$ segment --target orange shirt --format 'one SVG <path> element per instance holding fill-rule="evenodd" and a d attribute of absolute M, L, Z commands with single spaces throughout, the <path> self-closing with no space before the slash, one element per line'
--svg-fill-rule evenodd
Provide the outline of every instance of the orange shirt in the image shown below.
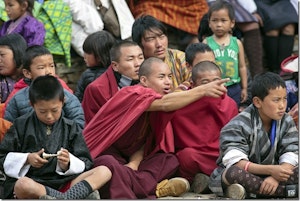
<path fill-rule="evenodd" d="M 169 1 L 161 0 L 129 0 L 129 6 L 132 13 L 135 18 L 139 17 L 141 15 L 146 14 L 150 15 L 154 17 L 162 22 L 189 33 L 196 35 L 198 34 L 198 28 L 203 15 L 207 13 L 209 8 L 206 0 L 167 0 Z"/>

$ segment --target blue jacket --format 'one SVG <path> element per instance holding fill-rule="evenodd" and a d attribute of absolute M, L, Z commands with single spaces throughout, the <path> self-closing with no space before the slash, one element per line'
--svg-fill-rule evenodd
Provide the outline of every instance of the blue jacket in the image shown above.
<path fill-rule="evenodd" d="M 28 113 L 32 111 L 33 109 L 30 104 L 29 97 L 29 87 L 26 87 L 17 92 L 11 99 L 8 103 L 5 111 L 4 118 L 5 119 L 11 122 L 12 122 L 18 117 Z M 65 102 L 63 108 L 64 117 L 73 120 L 83 129 L 85 124 L 84 113 L 81 104 L 76 96 L 64 89 L 65 98 Z"/>

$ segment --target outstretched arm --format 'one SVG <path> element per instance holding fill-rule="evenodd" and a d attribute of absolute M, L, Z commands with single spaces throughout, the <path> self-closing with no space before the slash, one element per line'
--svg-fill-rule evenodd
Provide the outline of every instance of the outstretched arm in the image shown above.
<path fill-rule="evenodd" d="M 158 99 L 154 100 L 150 106 L 147 111 L 163 111 L 167 112 L 176 110 L 186 106 L 193 102 L 194 102 L 201 98 L 205 96 L 216 97 L 216 98 L 221 96 L 225 93 L 227 93 L 227 89 L 224 85 L 224 83 L 230 80 L 226 78 L 227 79 L 218 80 L 208 83 L 204 85 L 201 85 L 189 90 L 172 93 L 165 95 L 160 99 Z"/>

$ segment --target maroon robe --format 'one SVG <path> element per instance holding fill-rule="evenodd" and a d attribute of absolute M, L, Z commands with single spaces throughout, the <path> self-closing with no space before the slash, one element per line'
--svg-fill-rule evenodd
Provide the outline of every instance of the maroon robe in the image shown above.
<path fill-rule="evenodd" d="M 112 172 L 112 177 L 109 183 L 101 189 L 101 196 L 104 198 L 118 199 L 155 198 L 155 189 L 158 182 L 173 175 L 177 169 L 178 165 L 178 161 L 174 153 L 174 141 L 171 126 L 169 121 L 173 113 L 153 112 L 146 112 L 152 102 L 156 99 L 160 99 L 162 96 L 151 89 L 138 85 L 123 88 L 110 99 L 96 114 L 83 131 L 86 142 L 96 166 L 103 165 L 107 166 Z M 123 165 L 128 163 L 128 160 L 131 155 L 140 149 L 144 144 L 144 157 L 137 172 Z M 159 118 L 164 115 L 164 119 Z"/>
<path fill-rule="evenodd" d="M 229 122 L 229 120 L 238 114 L 235 102 L 228 95 L 224 95 L 220 98 L 204 97 L 197 101 L 177 111 L 171 121 L 172 123 L 176 153 L 180 164 L 179 171 L 179 175 L 187 179 L 191 182 L 196 174 L 200 172 L 209 175 L 217 166 L 216 161 L 219 155 L 219 143 L 220 131 L 223 126 Z"/>
<path fill-rule="evenodd" d="M 87 86 L 84 93 L 84 97 L 82 102 L 82 106 L 84 111 L 85 119 L 85 124 L 87 125 L 99 110 L 112 96 L 118 92 L 118 87 L 116 79 L 114 75 L 114 72 L 111 66 L 105 71 L 105 72 Z"/>

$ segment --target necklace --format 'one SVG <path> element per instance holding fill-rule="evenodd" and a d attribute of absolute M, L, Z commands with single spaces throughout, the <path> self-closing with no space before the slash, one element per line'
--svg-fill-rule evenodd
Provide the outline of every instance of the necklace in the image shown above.
<path fill-rule="evenodd" d="M 46 128 L 46 134 L 49 135 L 50 135 L 52 131 L 52 127 L 47 125 Z"/>

